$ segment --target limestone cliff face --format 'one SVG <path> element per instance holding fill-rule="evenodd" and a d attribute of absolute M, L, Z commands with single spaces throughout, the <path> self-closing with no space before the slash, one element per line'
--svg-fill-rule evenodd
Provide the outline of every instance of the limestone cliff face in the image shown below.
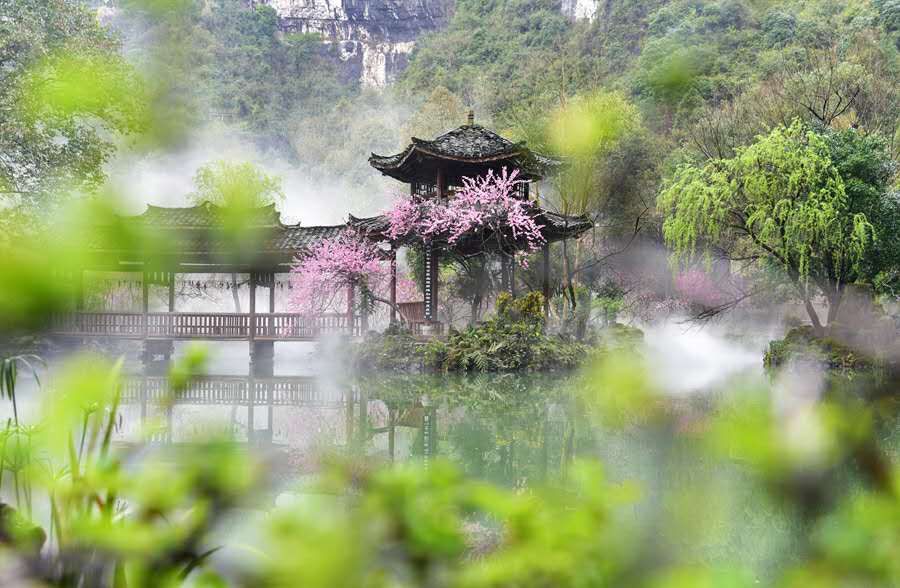
<path fill-rule="evenodd" d="M 562 4 L 561 8 L 563 13 L 572 20 L 589 19 L 593 19 L 597 10 L 597 0 L 562 0 Z"/>
<path fill-rule="evenodd" d="M 415 40 L 419 35 L 439 28 L 446 23 L 453 0 L 260 0 L 275 9 L 280 18 L 281 28 L 287 32 L 319 33 L 327 42 L 338 44 L 341 59 L 364 86 L 382 87 L 393 81 L 406 65 Z"/>

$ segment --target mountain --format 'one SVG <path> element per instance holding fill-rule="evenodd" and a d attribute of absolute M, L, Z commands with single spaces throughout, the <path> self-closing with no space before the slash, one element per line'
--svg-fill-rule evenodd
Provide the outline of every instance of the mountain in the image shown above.
<path fill-rule="evenodd" d="M 452 12 L 454 0 L 263 0 L 259 3 L 271 6 L 279 16 L 279 28 L 288 33 L 317 33 L 328 43 L 337 45 L 340 59 L 353 76 L 365 87 L 383 87 L 392 82 L 406 66 L 416 39 L 423 34 L 438 30 L 446 24 Z"/>

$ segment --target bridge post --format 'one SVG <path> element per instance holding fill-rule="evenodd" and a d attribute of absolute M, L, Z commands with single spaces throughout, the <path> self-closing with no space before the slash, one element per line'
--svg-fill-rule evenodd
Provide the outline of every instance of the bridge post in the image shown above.
<path fill-rule="evenodd" d="M 174 342 L 170 340 L 145 339 L 142 341 L 142 361 L 144 366 L 144 370 L 147 375 L 165 375 L 169 368 L 169 363 L 174 352 Z"/>
<path fill-rule="evenodd" d="M 149 278 L 148 274 L 145 270 L 142 274 L 142 335 L 146 338 L 148 331 L 148 320 L 149 298 Z"/>
<path fill-rule="evenodd" d="M 170 272 L 168 278 L 169 278 L 168 289 L 168 312 L 171 313 L 175 312 L 175 291 L 174 287 L 176 274 L 175 272 Z"/>
<path fill-rule="evenodd" d="M 250 371 L 252 376 L 263 377 L 271 377 L 274 373 L 274 341 L 268 340 L 254 340 L 251 345 L 251 354 Z"/>

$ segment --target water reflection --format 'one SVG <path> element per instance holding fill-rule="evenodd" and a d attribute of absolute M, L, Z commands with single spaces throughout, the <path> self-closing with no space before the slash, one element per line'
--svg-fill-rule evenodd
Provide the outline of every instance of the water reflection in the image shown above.
<path fill-rule="evenodd" d="M 137 443 L 148 429 L 155 431 L 150 440 L 156 443 L 184 443 L 206 433 L 227 430 L 236 441 L 280 454 L 297 467 L 297 475 L 305 474 L 322 453 L 339 452 L 382 462 L 429 461 L 438 456 L 458 463 L 469 475 L 512 487 L 542 482 L 562 472 L 573 456 L 576 408 L 565 378 L 505 375 L 460 378 L 414 375 L 371 375 L 342 380 L 308 376 L 206 376 L 193 379 L 185 389 L 172 395 L 166 376 L 138 375 L 127 378 L 122 395 L 122 417 L 116 440 Z"/>

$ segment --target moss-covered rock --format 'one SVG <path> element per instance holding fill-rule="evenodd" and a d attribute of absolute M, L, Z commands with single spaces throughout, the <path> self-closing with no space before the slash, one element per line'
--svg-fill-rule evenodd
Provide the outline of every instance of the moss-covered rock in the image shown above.
<path fill-rule="evenodd" d="M 881 362 L 876 358 L 842 342 L 835 338 L 827 336 L 817 336 L 811 326 L 802 326 L 790 330 L 784 339 L 771 341 L 764 357 L 764 366 L 768 369 L 779 368 L 794 362 L 819 364 L 830 370 L 845 372 L 870 370 L 880 367 Z"/>

